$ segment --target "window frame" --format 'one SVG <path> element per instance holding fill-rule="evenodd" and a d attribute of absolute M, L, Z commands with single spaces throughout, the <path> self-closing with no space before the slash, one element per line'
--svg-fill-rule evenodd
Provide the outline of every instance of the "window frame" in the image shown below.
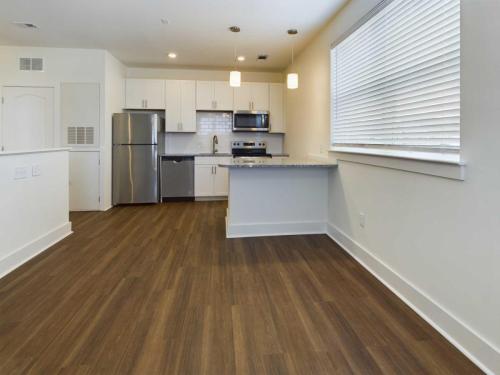
<path fill-rule="evenodd" d="M 367 156 L 395 158 L 401 159 L 402 161 L 411 160 L 435 163 L 442 163 L 450 165 L 456 165 L 461 167 L 465 167 L 465 163 L 461 158 L 461 136 L 460 139 L 460 147 L 457 149 L 442 149 L 434 147 L 398 146 L 388 145 L 352 144 L 333 144 L 333 130 L 334 126 L 332 120 L 333 114 L 330 112 L 329 137 L 329 151 L 338 153 L 355 155 L 356 154 Z M 330 64 L 329 71 L 332 72 L 332 50 L 359 29 L 366 23 L 396 0 L 381 0 L 378 4 L 344 32 L 340 37 L 330 44 L 329 55 Z M 332 77 L 330 77 L 330 92 L 329 109 L 332 110 Z"/>

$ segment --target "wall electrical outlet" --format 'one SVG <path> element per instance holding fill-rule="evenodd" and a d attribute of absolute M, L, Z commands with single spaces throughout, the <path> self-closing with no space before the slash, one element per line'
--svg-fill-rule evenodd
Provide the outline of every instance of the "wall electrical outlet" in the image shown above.
<path fill-rule="evenodd" d="M 366 217 L 365 213 L 361 212 L 359 214 L 359 224 L 361 228 L 365 228 L 366 221 Z"/>
<path fill-rule="evenodd" d="M 15 180 L 20 179 L 24 179 L 28 177 L 28 171 L 27 167 L 16 167 L 14 171 L 14 178 Z"/>
<path fill-rule="evenodd" d="M 41 166 L 38 164 L 32 166 L 32 175 L 33 177 L 38 176 L 42 175 L 41 174 Z"/>

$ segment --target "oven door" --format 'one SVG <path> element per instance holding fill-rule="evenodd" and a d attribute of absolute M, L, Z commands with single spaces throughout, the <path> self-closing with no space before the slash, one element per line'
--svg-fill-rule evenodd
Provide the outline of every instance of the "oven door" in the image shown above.
<path fill-rule="evenodd" d="M 269 132 L 269 112 L 251 111 L 238 111 L 234 113 L 233 124 L 233 131 L 261 132 Z"/>

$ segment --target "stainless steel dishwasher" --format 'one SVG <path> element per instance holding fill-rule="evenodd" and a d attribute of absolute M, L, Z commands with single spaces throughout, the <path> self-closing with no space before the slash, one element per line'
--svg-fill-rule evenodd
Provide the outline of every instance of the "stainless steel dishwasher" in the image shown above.
<path fill-rule="evenodd" d="M 190 200 L 194 200 L 194 156 L 161 156 L 160 180 L 161 182 L 161 201 Z"/>

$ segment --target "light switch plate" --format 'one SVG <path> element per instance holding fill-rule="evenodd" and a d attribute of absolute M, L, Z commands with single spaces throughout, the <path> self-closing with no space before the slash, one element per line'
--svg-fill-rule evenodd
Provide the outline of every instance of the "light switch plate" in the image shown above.
<path fill-rule="evenodd" d="M 28 177 L 28 171 L 27 167 L 15 167 L 14 174 L 14 179 L 16 180 L 20 179 L 24 179 Z"/>
<path fill-rule="evenodd" d="M 32 175 L 33 177 L 38 176 L 42 175 L 41 174 L 41 166 L 38 164 L 32 166 Z"/>

